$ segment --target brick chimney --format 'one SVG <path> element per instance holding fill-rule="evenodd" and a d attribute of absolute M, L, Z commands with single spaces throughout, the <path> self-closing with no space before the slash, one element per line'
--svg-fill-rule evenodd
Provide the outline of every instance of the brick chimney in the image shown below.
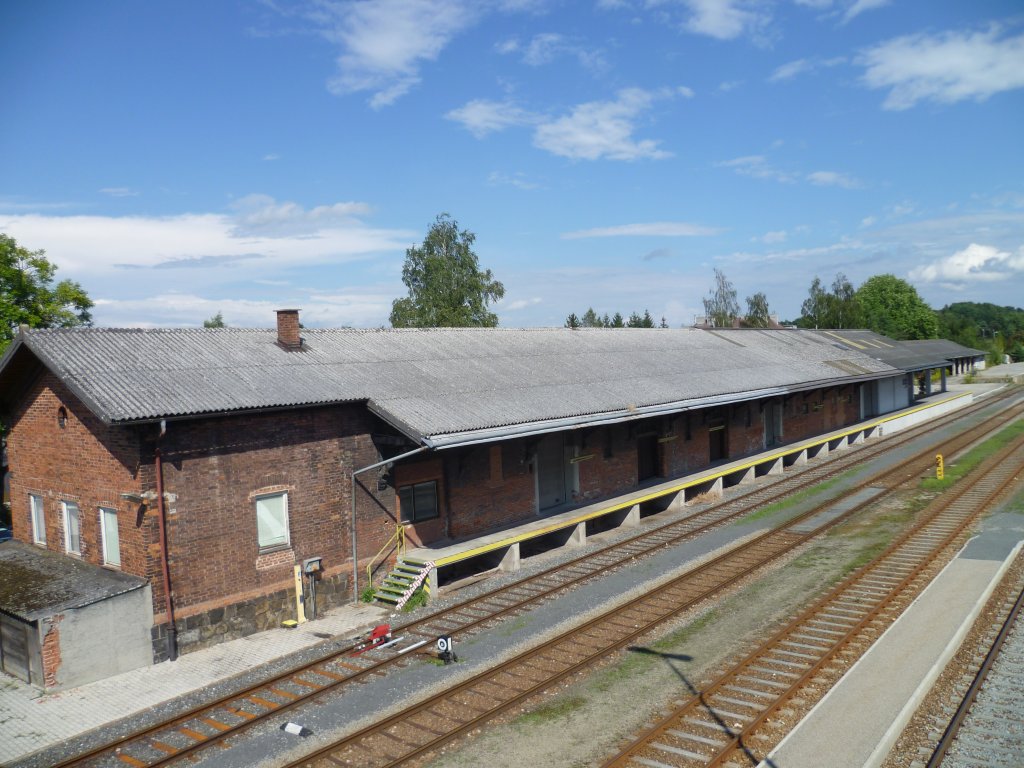
<path fill-rule="evenodd" d="M 287 349 L 299 349 L 302 345 L 302 340 L 300 336 L 299 309 L 283 309 L 277 311 L 277 322 L 278 344 Z"/>

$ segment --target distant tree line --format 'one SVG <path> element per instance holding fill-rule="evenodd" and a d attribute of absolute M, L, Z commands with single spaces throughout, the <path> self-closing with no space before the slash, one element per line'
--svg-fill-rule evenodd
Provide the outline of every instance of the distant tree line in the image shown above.
<path fill-rule="evenodd" d="M 656 328 L 655 322 L 649 311 L 645 309 L 642 315 L 636 312 L 632 312 L 627 320 L 619 311 L 610 316 L 606 313 L 599 316 L 591 306 L 581 317 L 572 312 L 566 319 L 564 327 L 573 328 L 579 328 L 583 327 L 596 328 Z M 663 316 L 658 327 L 665 328 L 669 327 Z"/>

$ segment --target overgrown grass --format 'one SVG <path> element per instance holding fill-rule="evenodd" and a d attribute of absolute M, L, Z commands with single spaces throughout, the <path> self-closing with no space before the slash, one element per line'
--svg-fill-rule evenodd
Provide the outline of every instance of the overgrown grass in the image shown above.
<path fill-rule="evenodd" d="M 374 599 L 375 593 L 375 588 L 371 583 L 362 590 L 360 598 L 363 602 L 368 603 L 372 603 Z"/>
<path fill-rule="evenodd" d="M 498 628 L 497 634 L 504 637 L 508 637 L 517 632 L 528 627 L 531 622 L 524 616 L 520 616 L 510 621 L 501 623 Z"/>
<path fill-rule="evenodd" d="M 583 708 L 587 702 L 583 696 L 575 695 L 560 698 L 556 701 L 544 704 L 529 712 L 523 714 L 516 719 L 515 724 L 523 726 L 533 726 L 542 724 L 552 720 L 567 717 L 576 711 Z"/>
<path fill-rule="evenodd" d="M 791 509 L 797 505 L 829 490 L 859 470 L 848 470 L 835 477 L 820 483 L 810 488 L 804 489 L 784 499 L 766 506 L 744 517 L 737 524 L 751 523 L 771 517 L 783 511 Z"/>
<path fill-rule="evenodd" d="M 409 612 L 427 604 L 428 600 L 428 594 L 421 586 L 413 594 L 402 608 L 402 612 Z"/>
<path fill-rule="evenodd" d="M 921 490 L 938 491 L 945 490 L 962 478 L 991 456 L 998 452 L 1008 444 L 1024 434 L 1024 421 L 1017 421 L 974 448 L 955 462 L 944 467 L 944 478 L 940 480 L 936 478 L 927 478 L 921 481 Z"/>
<path fill-rule="evenodd" d="M 650 650 L 657 653 L 630 653 L 619 663 L 603 669 L 595 676 L 593 686 L 596 691 L 605 692 L 623 683 L 627 682 L 630 678 L 644 674 L 653 666 L 661 662 L 662 658 L 657 652 L 667 653 L 674 651 L 688 642 L 696 635 L 720 618 L 718 612 L 712 609 L 685 626 L 662 637 L 650 645 Z"/>

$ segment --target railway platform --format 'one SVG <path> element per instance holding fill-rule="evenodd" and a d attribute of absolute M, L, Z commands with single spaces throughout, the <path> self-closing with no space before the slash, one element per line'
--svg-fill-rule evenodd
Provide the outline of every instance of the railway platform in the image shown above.
<path fill-rule="evenodd" d="M 789 467 L 801 465 L 875 436 L 894 433 L 970 404 L 974 398 L 1000 385 L 992 383 L 963 384 L 963 376 L 949 379 L 948 391 L 930 396 L 909 407 L 803 440 L 778 445 L 758 454 L 719 464 L 683 477 L 651 484 L 633 492 L 562 511 L 557 509 L 540 515 L 534 520 L 500 529 L 469 539 L 409 549 L 402 558 L 408 566 L 430 570 L 425 579 L 431 592 L 436 593 L 439 587 L 492 570 L 517 571 L 524 557 L 563 546 L 584 546 L 589 534 L 623 526 L 637 526 L 641 519 L 665 511 L 677 511 L 694 500 L 721 497 L 723 489 L 751 482 L 760 477 L 782 473 Z"/>
<path fill-rule="evenodd" d="M 881 765 L 915 711 L 954 654 L 1006 570 L 1024 547 L 1024 517 L 1018 514 L 1001 514 L 988 519 L 983 529 L 958 554 L 920 596 L 779 745 L 760 764 L 758 768 L 874 768 Z"/>

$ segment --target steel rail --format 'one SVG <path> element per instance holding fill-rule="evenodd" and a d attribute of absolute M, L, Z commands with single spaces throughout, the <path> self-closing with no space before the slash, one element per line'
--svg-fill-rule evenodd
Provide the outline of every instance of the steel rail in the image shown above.
<path fill-rule="evenodd" d="M 1007 638 L 1014 627 L 1024 604 L 1024 590 L 1021 590 L 999 632 L 968 689 L 928 761 L 926 768 L 937 768 L 942 764 L 947 752 L 955 741 L 957 735 L 988 676 L 991 669 L 999 655 Z"/>
<path fill-rule="evenodd" d="M 423 755 L 461 734 L 476 728 L 491 718 L 652 630 L 658 624 L 758 570 L 784 551 L 790 551 L 846 519 L 876 500 L 870 499 L 843 515 L 799 537 L 792 536 L 771 554 L 760 553 L 753 563 L 747 563 L 685 603 L 663 600 L 664 595 L 684 581 L 692 581 L 704 570 L 710 571 L 726 562 L 748 556 L 770 538 L 780 539 L 780 530 L 772 531 L 742 547 L 733 550 L 688 573 L 657 588 L 628 606 L 641 604 L 658 607 L 655 618 L 639 624 L 629 632 L 578 657 L 563 669 L 523 688 L 516 689 L 513 695 L 490 706 L 475 705 L 480 711 L 452 725 L 445 723 L 443 717 L 431 717 L 432 728 L 415 725 L 431 735 L 421 742 L 411 732 L 416 718 L 432 711 L 443 711 L 446 705 L 471 692 L 478 698 L 487 698 L 479 693 L 479 688 L 499 686 L 498 680 L 555 647 L 573 645 L 573 638 L 584 636 L 613 617 L 621 618 L 624 608 L 617 607 L 585 623 L 571 633 L 539 646 L 526 654 L 473 677 L 436 698 L 424 700 L 291 764 L 295 766 L 319 765 L 322 760 L 339 764 L 346 758 L 354 759 L 359 765 L 394 766 Z M 390 754 L 383 760 L 373 760 L 373 756 L 380 757 L 385 748 L 380 742 L 404 747 L 399 755 Z M 817 512 L 790 522 L 793 528 Z M 377 743 L 376 747 L 358 747 L 368 743 Z M 359 750 L 354 758 L 351 753 L 353 749 Z M 402 736 L 395 735 L 395 731 L 402 731 Z"/>
<path fill-rule="evenodd" d="M 931 504 L 925 518 L 895 541 L 876 559 L 853 574 L 700 692 L 654 725 L 604 764 L 603 768 L 618 768 L 626 765 L 658 739 L 672 740 L 665 735 L 678 728 L 678 723 L 694 713 L 703 710 L 715 717 L 712 698 L 736 683 L 738 678 L 754 678 L 748 671 L 753 666 L 765 667 L 767 659 L 795 635 L 808 636 L 808 625 L 856 587 L 857 583 L 872 575 L 932 526 L 949 528 L 927 554 L 917 556 L 917 562 L 905 576 L 870 607 L 863 606 L 865 613 L 839 637 L 835 638 L 803 672 L 769 702 L 759 703 L 751 720 L 735 730 L 723 726 L 727 741 L 703 761 L 698 761 L 694 755 L 687 755 L 687 765 L 719 766 L 741 751 L 756 762 L 751 744 L 752 736 L 784 705 L 806 689 L 809 682 L 841 652 L 857 640 L 859 634 L 889 608 L 893 600 L 902 595 L 940 555 L 961 538 L 969 525 L 1012 485 L 1023 462 L 1020 453 L 1024 441 L 1022 437 L 985 462 L 979 471 L 985 474 L 974 483 L 965 483 L 952 498 L 944 495 Z M 958 514 L 954 509 L 957 503 L 992 476 L 999 480 L 967 509 Z M 961 517 L 954 525 L 945 519 L 956 514 Z M 1016 459 L 1012 466 L 1005 463 L 1014 454 Z M 805 642 L 808 658 L 814 653 Z"/>
<path fill-rule="evenodd" d="M 56 764 L 55 768 L 87 765 L 99 758 L 115 752 L 129 765 L 155 768 L 202 750 L 261 722 L 266 717 L 278 715 L 369 674 L 381 674 L 384 667 L 408 659 L 396 653 L 362 667 L 348 658 L 355 646 L 346 646 L 324 657 L 287 670 L 261 682 L 212 700 L 136 733 L 129 734 Z M 439 633 L 430 627 L 449 621 L 461 611 L 483 605 L 503 593 L 524 589 L 586 563 L 614 555 L 615 562 L 555 583 L 501 608 L 487 605 L 485 615 L 472 618 L 459 617 L 443 631 L 464 633 L 543 600 L 634 558 L 696 536 L 799 492 L 803 488 L 844 471 L 850 463 L 860 463 L 949 425 L 965 416 L 1002 405 L 1019 394 L 1010 389 L 997 400 L 990 399 L 895 435 L 880 443 L 861 448 L 828 465 L 810 468 L 782 481 L 787 487 L 772 494 L 770 489 L 755 491 L 684 519 L 669 522 L 638 535 L 591 552 L 520 581 L 395 628 L 394 633 L 416 633 L 429 638 Z M 265 713 L 243 711 L 234 723 L 203 735 L 186 725 L 217 709 L 238 710 L 231 706 L 251 696 L 277 705 Z M 188 732 L 193 742 L 171 751 L 166 744 L 145 759 L 133 758 L 126 754 L 130 747 L 177 728 Z M 994 421 L 1004 422 L 1013 418 L 1022 405 L 1018 403 L 1008 410 L 996 413 L 954 440 L 965 444 L 973 440 L 969 436 Z M 258 694 L 311 674 L 318 679 L 315 685 L 306 677 L 285 696 L 276 695 L 272 700 Z M 890 476 L 917 462 L 934 449 L 925 449 L 877 476 Z M 652 541 L 643 552 L 623 555 L 624 548 Z M 731 505 L 739 505 L 739 510 L 721 515 L 720 510 Z"/>

